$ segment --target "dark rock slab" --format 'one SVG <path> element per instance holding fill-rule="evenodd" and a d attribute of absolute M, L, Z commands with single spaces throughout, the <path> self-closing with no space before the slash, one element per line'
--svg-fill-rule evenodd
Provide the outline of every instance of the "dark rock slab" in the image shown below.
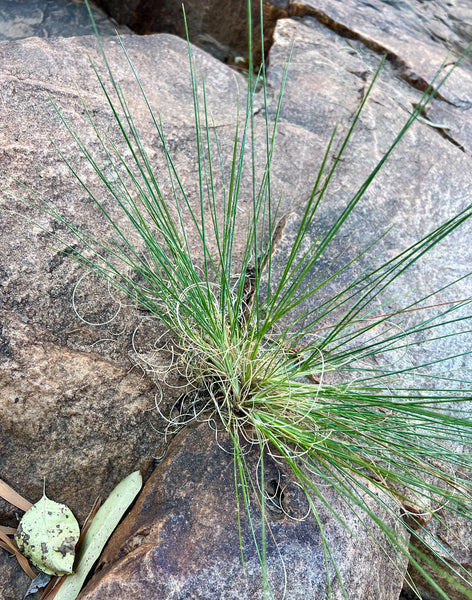
<path fill-rule="evenodd" d="M 245 64 L 248 55 L 247 18 L 247 3 L 239 0 L 189 0 L 185 5 L 189 37 L 192 42 L 211 53 L 220 60 L 233 64 Z M 137 33 L 141 34 L 166 32 L 186 38 L 186 30 L 182 10 L 182 3 L 175 0 L 166 0 L 159 2 L 150 2 L 139 0 L 124 3 L 120 0 L 100 0 L 100 6 L 119 23 L 124 24 Z M 265 27 L 266 50 L 269 49 L 271 36 L 277 17 L 285 14 L 286 0 L 273 3 L 263 2 L 267 19 Z M 259 0 L 253 2 L 253 10 L 252 15 L 255 39 L 260 40 Z M 255 43 L 256 60 L 260 60 L 260 41 Z M 280 4 L 280 9 L 273 8 L 272 4 Z"/>
<path fill-rule="evenodd" d="M 245 569 L 242 569 L 238 525 L 238 514 L 234 486 L 233 448 L 228 436 L 204 422 L 187 427 L 174 439 L 165 458 L 148 481 L 135 506 L 111 539 L 99 563 L 98 571 L 80 596 L 80 600 L 102 600 L 116 598 L 180 599 L 219 600 L 262 598 L 262 571 L 254 549 L 253 533 L 243 506 L 239 522 Z M 260 451 L 248 448 L 245 460 L 251 477 L 271 495 L 278 488 L 277 499 L 267 505 L 267 574 L 271 588 L 276 598 L 284 597 L 299 600 L 328 597 L 325 562 L 320 532 L 321 527 L 334 553 L 334 558 L 350 598 L 378 600 L 397 599 L 401 588 L 401 566 L 399 571 L 334 491 L 325 486 L 323 494 L 328 506 L 343 517 L 352 529 L 349 534 L 322 503 L 317 503 L 318 523 L 313 516 L 304 519 L 308 508 L 306 498 L 287 468 L 268 456 L 264 460 L 264 483 L 259 480 Z M 251 495 L 252 527 L 259 544 L 261 527 L 257 498 Z M 327 570 L 332 581 L 333 600 L 344 597 L 331 565 Z M 376 531 L 377 541 L 384 537 Z"/>

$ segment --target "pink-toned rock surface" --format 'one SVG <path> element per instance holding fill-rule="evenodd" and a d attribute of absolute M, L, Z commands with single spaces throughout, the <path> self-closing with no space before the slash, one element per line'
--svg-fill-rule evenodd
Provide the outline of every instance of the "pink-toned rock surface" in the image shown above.
<path fill-rule="evenodd" d="M 170 406 L 182 392 L 163 381 L 170 354 L 157 352 L 156 341 L 163 345 L 162 330 L 147 314 L 137 312 L 129 300 L 111 292 L 96 276 L 84 276 L 84 269 L 59 250 L 45 232 L 27 220 L 26 215 L 61 237 L 66 229 L 11 197 L 8 193 L 25 194 L 8 176 L 14 176 L 55 204 L 67 218 L 97 235 L 110 235 L 99 211 L 95 210 L 54 149 L 51 137 L 80 170 L 85 167 L 50 102 L 52 96 L 73 126 L 80 130 L 86 143 L 96 150 L 97 141 L 87 124 L 79 90 L 100 126 L 111 134 L 113 120 L 86 55 L 97 58 L 96 40 L 89 37 L 46 40 L 35 38 L 0 44 L 0 165 L 0 417 L 0 477 L 31 501 L 41 498 L 44 480 L 49 498 L 68 504 L 82 523 L 97 496 L 106 497 L 116 484 L 128 474 L 139 468 L 145 477 L 151 472 L 154 460 L 162 455 L 166 444 L 159 432 L 165 427 L 155 411 L 155 395 L 162 391 L 164 406 Z M 186 190 L 197 199 L 193 115 L 186 43 L 169 35 L 149 38 L 128 38 L 128 48 L 144 73 L 153 73 L 154 81 L 147 78 L 151 103 L 165 108 L 167 116 L 167 140 Z M 200 64 L 207 64 L 208 93 L 215 110 L 215 125 L 233 131 L 238 76 L 213 58 L 202 55 Z M 129 88 L 134 77 L 125 66 L 116 40 L 105 42 L 123 88 Z M 153 147 L 158 137 L 148 120 L 141 119 L 140 127 L 158 169 L 167 173 L 165 161 Z M 8 574 L 16 571 L 15 563 L 2 550 L 0 557 L 5 582 L 0 595 L 5 600 L 12 598 Z M 0 524 L 15 525 L 17 510 L 0 500 Z M 134 92 L 129 101 L 138 119 L 145 113 Z M 71 298 L 77 285 L 75 300 L 76 313 Z M 155 372 L 142 358 L 156 365 Z M 93 180 L 90 171 L 84 175 Z"/>

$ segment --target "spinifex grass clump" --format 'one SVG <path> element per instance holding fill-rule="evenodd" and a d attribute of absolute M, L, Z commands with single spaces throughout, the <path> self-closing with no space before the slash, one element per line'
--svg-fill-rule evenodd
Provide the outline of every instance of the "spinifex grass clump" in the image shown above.
<path fill-rule="evenodd" d="M 334 221 L 333 224 L 313 242 L 310 229 L 368 97 L 368 93 L 333 161 L 331 155 L 336 132 L 330 139 L 285 266 L 277 273 L 272 258 L 281 216 L 272 197 L 271 166 L 285 76 L 273 122 L 268 121 L 266 73 L 263 65 L 255 76 L 251 59 L 249 65 L 246 105 L 236 124 L 232 157 L 223 156 L 216 128 L 212 126 L 204 84 L 199 84 L 189 45 L 195 122 L 199 202 L 190 200 L 170 156 L 160 116 L 154 112 L 124 47 L 123 58 L 131 68 L 162 146 L 173 196 L 165 196 L 123 93 L 98 38 L 109 78 L 108 82 L 95 70 L 102 90 L 113 114 L 123 146 L 115 145 L 87 114 L 101 147 L 100 156 L 94 156 L 57 110 L 85 158 L 128 221 L 127 229 L 121 229 L 99 194 L 93 191 L 72 164 L 63 158 L 110 226 L 110 243 L 74 227 L 46 201 L 33 204 L 68 228 L 83 249 L 81 252 L 65 241 L 74 258 L 134 299 L 170 329 L 191 387 L 234 440 L 235 474 L 248 510 L 250 490 L 258 486 L 249 480 L 242 446 L 257 444 L 262 455 L 268 452 L 286 462 L 305 491 L 313 514 L 317 517 L 316 502 L 322 501 L 325 483 L 333 486 L 359 518 L 374 521 L 390 542 L 393 560 L 401 554 L 422 569 L 416 560 L 429 550 L 440 561 L 426 576 L 442 598 L 448 597 L 435 582 L 434 568 L 446 574 L 470 598 L 472 595 L 467 573 L 425 525 L 442 507 L 471 520 L 472 485 L 470 481 L 472 422 L 467 414 L 466 400 L 472 400 L 470 381 L 440 371 L 451 357 L 406 366 L 397 356 L 426 337 L 430 341 L 471 332 L 466 300 L 455 302 L 410 324 L 404 318 L 408 312 L 431 303 L 432 295 L 408 301 L 403 309 L 388 315 L 373 317 L 372 300 L 383 297 L 390 285 L 439 242 L 472 216 L 472 204 L 388 262 L 371 267 L 330 297 L 322 296 L 327 285 L 339 280 L 353 261 L 339 268 L 334 265 L 310 282 L 307 277 L 326 255 L 328 249 L 392 150 L 446 78 L 439 74 L 400 132 L 388 152 Z M 261 163 L 255 149 L 253 105 L 257 94 L 263 96 L 266 151 Z M 423 540 L 424 552 L 407 543 L 378 513 L 402 523 L 412 537 Z M 252 209 L 249 217 L 238 209 L 247 168 L 252 182 Z M 236 237 L 245 232 L 244 252 L 236 254 Z M 306 301 L 323 297 L 314 309 L 304 309 Z M 333 552 L 321 530 L 327 561 Z M 382 366 L 365 365 L 376 356 Z M 431 374 L 431 364 L 438 366 L 438 374 Z M 266 498 L 259 497 L 263 515 Z"/>

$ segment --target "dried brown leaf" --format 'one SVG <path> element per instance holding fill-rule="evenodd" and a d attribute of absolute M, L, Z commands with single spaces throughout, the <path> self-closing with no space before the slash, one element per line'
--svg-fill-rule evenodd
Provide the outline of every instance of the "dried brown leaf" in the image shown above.
<path fill-rule="evenodd" d="M 0 524 L 0 532 L 2 532 L 7 535 L 13 535 L 17 532 L 16 528 L 5 526 L 1 526 Z"/>
<path fill-rule="evenodd" d="M 67 576 L 65 575 L 58 577 L 53 577 L 49 583 L 44 590 L 41 596 L 40 600 L 51 600 L 55 597 L 61 586 Z"/>
<path fill-rule="evenodd" d="M 15 506 L 21 510 L 25 512 L 31 508 L 32 504 L 2 480 L 0 478 L 0 497 L 3 497 L 6 501 Z"/>
<path fill-rule="evenodd" d="M 27 559 L 20 553 L 13 540 L 10 540 L 6 534 L 0 531 L 0 544 L 3 548 L 12 553 L 16 556 L 18 562 L 23 570 L 30 579 L 34 579 L 36 576 L 35 572 L 32 570 Z"/>

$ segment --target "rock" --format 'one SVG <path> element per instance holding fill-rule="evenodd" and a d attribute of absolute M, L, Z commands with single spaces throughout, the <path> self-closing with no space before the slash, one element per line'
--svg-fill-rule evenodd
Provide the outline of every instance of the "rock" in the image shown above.
<path fill-rule="evenodd" d="M 247 61 L 248 51 L 247 20 L 247 3 L 239 0 L 189 0 L 185 5 L 189 39 L 195 44 L 214 55 L 218 59 L 231 64 L 243 64 Z M 137 33 L 142 34 L 167 32 L 186 39 L 186 30 L 182 10 L 182 3 L 176 0 L 167 0 L 157 3 L 139 1 L 125 2 L 119 0 L 100 0 L 100 6 L 119 23 L 127 26 Z M 285 14 L 286 0 L 277 0 L 270 2 L 264 0 L 265 38 L 265 50 L 269 50 L 271 37 L 277 19 Z M 260 62 L 260 35 L 259 0 L 253 0 L 253 8 L 254 38 L 255 60 Z"/>
<path fill-rule="evenodd" d="M 472 40 L 472 32 L 468 26 L 468 10 L 460 0 L 453 0 L 447 3 L 436 0 L 425 4 L 400 0 L 348 0 L 342 3 L 329 0 L 297 0 L 289 3 L 288 16 L 312 16 L 325 26 L 344 38 L 358 40 L 367 47 L 378 53 L 387 55 L 392 63 L 403 72 L 402 77 L 412 85 L 425 85 L 436 72 L 431 60 L 437 57 L 438 49 L 441 53 L 440 58 L 444 59 L 447 50 L 463 52 Z"/>
<path fill-rule="evenodd" d="M 273 43 L 273 34 L 278 20 L 283 18 L 312 16 L 341 37 L 358 40 L 378 53 L 385 53 L 413 85 L 424 85 L 427 80 L 424 75 L 433 75 L 431 59 L 437 48 L 463 51 L 472 40 L 472 31 L 468 6 L 460 0 L 452 0 L 446 3 L 439 0 L 430 0 L 426 3 L 400 0 L 348 0 L 344 2 L 329 0 L 263 0 L 265 52 L 267 56 Z M 190 38 L 192 42 L 209 51 L 220 60 L 233 63 L 237 57 L 247 57 L 246 3 L 232 0 L 191 0 L 185 3 Z M 137 0 L 99 0 L 101 7 L 118 22 L 126 25 L 138 33 L 167 32 L 186 38 L 181 2 L 176 0 L 154 3 Z M 256 25 L 253 37 L 254 49 L 258 60 L 260 53 L 259 0 L 252 0 L 253 10 L 253 20 Z"/>
<path fill-rule="evenodd" d="M 472 143 L 469 105 L 472 99 L 471 65 L 466 61 L 441 90 L 442 98 L 434 100 L 426 112 L 432 123 L 447 123 L 447 132 L 422 121 L 415 124 L 389 160 L 384 170 L 372 184 L 327 253 L 310 275 L 313 281 L 326 269 L 346 264 L 393 227 L 392 232 L 378 242 L 374 252 L 383 259 L 394 256 L 469 204 L 472 196 L 472 179 L 469 166 Z M 284 97 L 284 106 L 281 114 L 279 151 L 290 157 L 292 168 L 302 173 L 297 163 L 303 156 L 303 150 L 297 155 L 294 140 L 303 139 L 307 134 L 320 135 L 324 123 L 328 132 L 333 128 L 338 114 L 348 116 L 355 108 L 351 98 L 362 98 L 374 69 L 371 50 L 374 45 L 358 40 L 347 44 L 335 28 L 328 28 L 318 19 L 306 17 L 300 20 L 280 20 L 275 33 L 269 77 L 275 90 L 280 84 L 287 49 L 296 41 Z M 369 174 L 400 130 L 405 118 L 405 107 L 415 105 L 420 97 L 416 85 L 398 70 L 398 64 L 409 64 L 411 72 L 423 72 L 430 82 L 431 76 L 420 70 L 427 66 L 415 60 L 412 37 L 403 56 L 401 46 L 396 45 L 401 61 L 388 61 L 363 113 L 344 160 L 340 164 L 325 202 L 311 230 L 309 239 L 315 240 L 329 225 Z M 469 221 L 380 295 L 386 311 L 398 310 L 407 301 L 441 288 L 446 283 L 469 274 L 472 257 L 470 242 L 471 225 Z M 425 528 L 445 542 L 444 548 L 437 547 L 438 554 L 447 561 L 451 555 L 466 569 L 471 569 L 471 522 L 445 508 L 439 511 L 442 523 L 432 520 Z M 441 356 L 457 356 L 446 365 L 450 372 L 467 373 L 470 368 L 470 356 L 461 355 L 472 342 L 470 333 L 424 346 L 408 348 L 409 364 L 422 364 Z M 303 202 L 294 203 L 273 258 L 274 271 L 280 273 L 284 267 L 302 218 Z M 369 264 L 371 253 L 348 268 L 312 300 L 313 307 L 352 282 Z M 465 278 L 457 284 L 434 295 L 427 304 L 446 302 L 470 297 L 470 279 Z M 426 600 L 438 600 L 438 594 L 414 568 L 410 567 L 410 574 Z M 421 566 L 434 576 L 454 600 L 465 600 L 467 596 L 433 572 L 425 560 Z M 439 44 L 431 44 L 430 52 L 436 59 L 428 66 L 429 72 L 441 64 L 444 51 Z M 312 111 L 307 115 L 306 98 L 317 89 Z M 306 198 L 310 190 L 296 188 L 295 197 Z M 345 99 L 340 108 L 332 103 L 332 97 Z M 457 316 L 469 317 L 471 311 L 466 307 Z M 364 30 L 374 30 L 369 21 L 363 25 Z M 400 23 L 392 22 L 391 28 L 400 28 Z M 343 76 L 338 69 L 339 63 L 344 65 Z M 334 315 L 326 320 L 326 326 L 333 321 Z M 420 541 L 414 543 L 424 553 Z"/>
<path fill-rule="evenodd" d="M 0 555 L 0 591 L 2 600 L 19 600 L 26 591 L 31 580 L 28 577 L 18 566 L 16 559 L 12 556 L 9 556 L 2 548 Z"/>
<path fill-rule="evenodd" d="M 443 560 L 450 563 L 451 554 L 466 571 L 472 573 L 472 549 L 471 545 L 472 535 L 472 523 L 461 515 L 443 506 L 439 511 L 440 521 L 436 520 L 428 522 L 424 537 L 431 533 L 442 542 L 442 546 L 435 545 L 435 550 Z M 431 567 L 431 563 L 435 566 L 439 564 L 437 557 L 433 556 L 431 552 L 427 551 L 426 556 L 420 563 L 427 573 L 435 576 L 435 580 L 449 596 L 455 600 L 467 600 L 470 596 L 470 587 L 459 591 L 452 581 L 443 575 L 435 573 Z M 419 571 L 410 565 L 409 573 L 422 597 L 426 600 L 440 600 L 441 596 L 439 594 Z M 405 584 L 405 592 L 406 598 L 414 598 L 409 585 Z M 420 541 L 415 541 L 415 545 L 420 552 L 425 552 L 425 548 Z M 464 582 L 472 583 L 472 577 L 463 572 Z M 431 561 L 429 565 L 427 560 Z"/>
<path fill-rule="evenodd" d="M 344 250 L 346 263 L 393 227 L 392 233 L 380 241 L 375 250 L 384 257 L 392 256 L 468 205 L 472 181 L 467 167 L 472 141 L 469 130 L 471 117 L 464 106 L 472 101 L 472 68 L 464 63 L 450 78 L 444 91 L 445 99 L 433 100 L 428 113 L 442 112 L 452 131 L 456 123 L 469 122 L 462 129 L 461 144 L 444 137 L 439 129 L 422 120 L 414 124 L 371 184 L 334 242 L 331 259 Z M 303 148 L 297 155 L 295 147 L 301 138 L 320 140 L 330 134 L 338 122 L 338 144 L 330 157 L 338 150 L 342 136 L 366 92 L 377 63 L 372 61 L 375 54 L 358 42 L 352 47 L 313 18 L 307 17 L 301 20 L 280 20 L 272 49 L 269 81 L 275 90 L 280 86 L 284 58 L 294 39 L 296 43 L 285 89 L 279 128 L 278 154 L 288 158 L 292 167 L 299 173 L 308 167 Z M 419 102 L 421 93 L 397 77 L 396 69 L 387 62 L 380 75 L 334 178 L 312 229 L 314 239 L 330 224 L 368 177 L 405 123 L 406 108 Z M 396 303 L 403 302 L 406 291 L 416 286 L 423 290 L 440 288 L 444 280 L 467 274 L 471 251 L 467 243 L 471 225 L 467 223 L 414 270 L 394 289 L 403 293 Z M 293 201 L 285 233 L 285 239 L 279 247 L 281 266 L 297 229 L 300 216 L 310 191 L 310 178 L 300 177 L 293 197 L 301 200 Z M 443 290 L 439 297 L 445 300 L 469 295 L 467 280 L 453 290 Z M 308 114 L 305 98 L 316 89 L 316 98 Z M 320 146 L 319 155 L 313 163 L 312 172 L 317 172 L 324 148 Z M 468 95 L 462 94 L 463 105 L 457 107 L 453 101 L 465 87 Z M 358 266 L 359 272 L 370 262 L 370 254 Z M 331 99 L 343 97 L 340 107 Z M 354 276 L 351 271 L 344 274 L 346 278 Z M 441 66 L 439 50 L 436 65 Z M 396 306 L 392 298 L 390 307 Z M 306 152 L 312 152 L 314 144 Z"/>
<path fill-rule="evenodd" d="M 85 270 L 59 250 L 46 233 L 26 220 L 25 214 L 63 237 L 65 229 L 12 198 L 7 192 L 24 193 L 7 175 L 16 176 L 58 207 L 70 219 L 99 235 L 108 234 L 99 212 L 93 208 L 54 149 L 50 136 L 75 164 L 85 167 L 48 99 L 51 94 L 73 126 L 84 132 L 85 141 L 96 150 L 97 141 L 85 122 L 78 89 L 102 128 L 111 132 L 113 121 L 87 58 L 87 53 L 97 59 L 96 41 L 89 37 L 67 39 L 43 40 L 37 38 L 0 44 L 1 179 L 0 262 L 0 477 L 33 502 L 41 498 L 44 479 L 49 498 L 68 505 L 82 523 L 97 496 L 106 497 L 119 481 L 138 468 L 146 476 L 165 449 L 164 422 L 158 419 L 154 406 L 156 396 L 163 396 L 164 406 L 171 407 L 183 390 L 167 386 L 181 383 L 177 376 L 167 375 L 170 353 L 154 348 L 157 339 L 163 345 L 162 328 L 118 293 L 111 294 L 101 280 L 89 275 L 82 279 Z M 173 149 L 174 161 L 189 194 L 196 198 L 197 184 L 190 85 L 186 44 L 177 38 L 163 35 L 150 38 L 130 38 L 126 41 L 130 52 L 145 75 L 152 105 L 165 107 L 167 142 Z M 207 71 L 208 97 L 213 106 L 216 127 L 233 134 L 238 75 L 214 59 L 200 53 L 200 63 Z M 150 123 L 141 118 L 141 130 L 161 174 L 168 172 L 163 158 L 154 147 L 157 137 Z M 117 41 L 105 41 L 112 63 L 122 62 L 116 73 L 125 89 L 134 78 L 124 66 Z M 17 521 L 13 506 L 0 502 L 0 523 L 14 526 Z M 138 119 L 144 114 L 136 94 L 129 100 Z M 230 140 L 221 133 L 222 148 L 227 150 Z M 2 550 L 0 561 L 14 564 Z M 171 193 L 169 183 L 163 184 L 164 193 Z M 76 286 L 75 303 L 76 313 L 71 300 Z"/>
<path fill-rule="evenodd" d="M 20 213 L 32 215 L 31 209 L 8 196 L 6 189 L 19 193 L 19 188 L 3 177 L 1 236 L 2 240 L 1 321 L 2 325 L 1 384 L 2 472 L 9 468 L 9 483 L 33 500 L 46 480 L 51 497 L 63 488 L 68 472 L 74 473 L 70 483 L 77 486 L 72 503 L 81 516 L 87 514 L 91 492 L 81 478 L 98 470 L 105 479 L 92 477 L 97 490 L 109 491 L 129 471 L 143 466 L 138 462 L 161 454 L 159 436 L 149 436 L 156 386 L 138 367 L 146 364 L 132 357 L 131 334 L 139 325 L 136 340 L 138 350 L 146 351 L 146 337 L 153 329 L 157 338 L 162 333 L 149 317 L 125 305 L 113 319 L 125 299 L 109 291 L 100 279 L 90 275 L 81 280 L 85 270 L 51 245 L 51 238 L 41 229 L 28 223 Z M 104 128 L 111 126 L 111 119 L 87 61 L 86 52 L 96 56 L 94 40 L 86 37 L 72 40 L 28 40 L 0 45 L 3 68 L 0 81 L 2 100 L 2 170 L 29 184 L 79 225 L 90 227 L 98 235 L 105 233 L 106 226 L 72 179 L 47 137 L 51 134 L 72 160 L 82 161 L 70 144 L 69 134 L 60 125 L 48 97 L 52 93 L 74 126 L 85 126 L 77 90 L 69 86 L 72 79 L 77 82 L 89 107 Z M 150 73 L 155 62 L 161 65 L 160 76 L 170 82 L 149 95 L 155 105 L 169 106 L 168 144 L 191 137 L 187 143 L 181 142 L 174 158 L 190 194 L 195 188 L 191 135 L 193 113 L 189 101 L 188 75 L 181 66 L 186 59 L 186 47 L 183 41 L 165 35 L 152 38 L 130 38 L 127 43 L 131 53 L 141 55 L 141 48 L 147 47 L 140 60 L 142 69 Z M 213 74 L 208 81 L 212 101 L 224 98 L 224 103 L 214 117 L 220 126 L 232 121 L 229 98 L 236 93 L 233 73 L 213 59 L 209 59 Z M 117 42 L 109 41 L 110 57 L 116 63 Z M 46 227 L 51 224 L 47 215 L 35 214 L 39 223 Z M 150 124 L 143 124 L 143 137 L 151 137 Z M 70 491 L 55 499 L 71 503 Z M 29 449 L 26 470 L 20 456 Z M 85 140 L 94 146 L 93 135 L 88 131 Z M 35 77 L 42 71 L 43 83 L 39 85 Z M 55 232 L 64 236 L 64 227 L 57 226 Z M 170 398 L 181 393 L 165 389 Z M 76 284 L 75 311 L 71 301 Z M 33 440 L 42 445 L 34 449 Z M 96 467 L 86 461 L 88 455 Z M 150 82 L 151 89 L 159 86 Z"/>
<path fill-rule="evenodd" d="M 174 439 L 165 458 L 148 481 L 136 504 L 112 537 L 98 567 L 98 572 L 80 595 L 80 600 L 105 600 L 109 598 L 140 598 L 178 600 L 192 598 L 200 600 L 250 598 L 262 598 L 262 572 L 254 549 L 252 529 L 242 506 L 241 511 L 241 541 L 245 563 L 245 573 L 242 568 L 235 492 L 232 443 L 226 433 L 217 432 L 205 422 L 187 427 Z M 274 503 L 268 502 L 267 567 L 269 583 L 276 598 L 286 597 L 295 600 L 327 597 L 325 561 L 319 526 L 313 516 L 305 518 L 308 502 L 286 468 L 267 456 L 264 462 L 264 487 L 270 494 L 278 490 Z M 362 598 L 376 600 L 397 599 L 401 588 L 401 574 L 369 533 L 349 511 L 344 502 L 330 487 L 323 491 L 327 506 L 317 502 L 318 520 L 334 552 L 334 558 L 350 598 Z M 260 453 L 254 446 L 244 457 L 253 481 L 258 479 Z M 257 498 L 251 497 L 254 532 L 260 544 L 260 517 L 257 510 Z M 332 566 L 328 570 L 332 581 L 333 600 L 344 598 Z M 352 530 L 350 535 L 331 513 L 330 508 L 344 517 Z M 384 540 L 382 533 L 376 532 L 377 540 Z"/>
<path fill-rule="evenodd" d="M 22 0 L 0 0 L 0 40 L 11 40 L 32 37 L 70 37 L 80 35 L 92 35 L 93 31 L 88 12 L 84 3 L 78 3 L 72 0 L 30 0 L 26 3 Z M 122 33 L 130 32 L 128 28 L 112 23 L 108 17 L 93 5 L 92 10 L 100 35 L 115 35 L 116 28 Z"/>

